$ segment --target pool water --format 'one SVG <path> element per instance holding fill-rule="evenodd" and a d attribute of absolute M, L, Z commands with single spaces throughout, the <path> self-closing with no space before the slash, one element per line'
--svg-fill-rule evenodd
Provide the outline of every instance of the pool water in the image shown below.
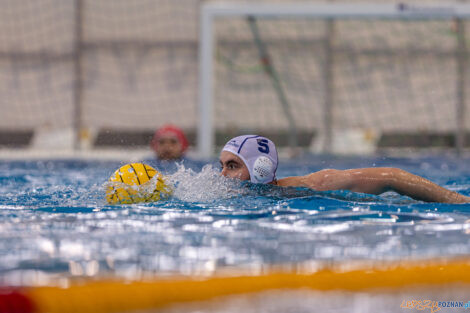
<path fill-rule="evenodd" d="M 104 184 L 112 173 L 125 163 L 115 162 L 69 160 L 65 161 L 0 161 L 0 285 L 46 284 L 53 277 L 110 275 L 128 278 L 136 278 L 148 274 L 168 275 L 177 274 L 188 275 L 206 273 L 228 268 L 259 270 L 267 266 L 284 264 L 365 260 L 373 261 L 460 256 L 470 254 L 470 204 L 455 204 L 424 203 L 391 192 L 376 196 L 343 191 L 319 192 L 303 188 L 282 188 L 270 186 L 253 185 L 220 177 L 217 162 L 193 162 L 161 169 L 175 186 L 174 195 L 166 201 L 128 205 L 107 205 L 104 196 Z M 281 161 L 277 177 L 305 174 L 325 168 L 344 169 L 358 167 L 387 166 L 400 167 L 465 195 L 470 195 L 470 169 L 467 158 L 456 158 L 449 154 L 423 157 L 403 158 L 371 157 L 367 158 L 340 158 L 313 156 Z"/>

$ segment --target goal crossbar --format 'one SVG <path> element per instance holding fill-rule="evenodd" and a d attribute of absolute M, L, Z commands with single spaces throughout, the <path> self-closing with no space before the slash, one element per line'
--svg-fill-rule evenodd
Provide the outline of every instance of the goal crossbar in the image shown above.
<path fill-rule="evenodd" d="M 199 50 L 199 95 L 198 146 L 198 152 L 201 157 L 210 157 L 214 154 L 215 136 L 213 121 L 213 88 L 214 80 L 213 76 L 214 40 L 214 20 L 218 18 L 231 17 L 286 18 L 340 19 L 389 19 L 393 20 L 458 19 L 470 19 L 470 4 L 458 3 L 428 4 L 424 5 L 400 3 L 390 4 L 355 3 L 324 3 L 320 4 L 292 3 L 273 4 L 259 3 L 205 3 L 201 8 L 200 17 Z"/>

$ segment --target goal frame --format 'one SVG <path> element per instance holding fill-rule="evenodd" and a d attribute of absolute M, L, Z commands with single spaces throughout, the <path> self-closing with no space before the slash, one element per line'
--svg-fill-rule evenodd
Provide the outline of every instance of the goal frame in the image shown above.
<path fill-rule="evenodd" d="M 201 6 L 200 15 L 199 50 L 199 83 L 198 90 L 199 94 L 198 103 L 197 150 L 200 157 L 207 158 L 212 157 L 215 151 L 214 110 L 214 67 L 213 63 L 215 38 L 214 20 L 219 18 L 242 17 L 276 18 L 280 17 L 293 19 L 306 17 L 325 20 L 344 19 L 383 19 L 402 20 L 411 19 L 415 20 L 432 19 L 470 19 L 470 4 L 462 3 L 427 4 L 423 5 L 402 3 L 386 4 L 360 3 L 335 3 L 314 4 L 308 3 L 287 3 L 277 4 L 255 3 L 206 3 Z M 462 149 L 463 143 L 463 138 L 465 99 L 465 73 L 461 73 L 458 85 L 457 109 L 456 146 L 458 151 Z M 331 144 L 332 135 L 331 126 L 326 122 L 322 129 L 327 142 L 323 149 L 325 153 L 331 153 L 328 140 Z M 329 121 L 331 117 L 331 104 L 327 95 L 323 104 L 323 112 L 324 120 Z M 463 42 L 461 49 L 466 49 Z M 464 63 L 466 58 L 460 58 Z"/>

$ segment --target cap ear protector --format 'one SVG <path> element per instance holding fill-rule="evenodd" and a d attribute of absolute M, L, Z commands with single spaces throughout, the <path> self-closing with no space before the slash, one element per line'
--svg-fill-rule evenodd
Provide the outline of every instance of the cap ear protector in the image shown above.
<path fill-rule="evenodd" d="M 255 160 L 252 172 L 253 177 L 251 178 L 252 182 L 260 183 L 264 183 L 268 179 L 275 169 L 274 170 L 274 165 L 272 161 L 268 158 L 264 156 L 260 156 Z"/>

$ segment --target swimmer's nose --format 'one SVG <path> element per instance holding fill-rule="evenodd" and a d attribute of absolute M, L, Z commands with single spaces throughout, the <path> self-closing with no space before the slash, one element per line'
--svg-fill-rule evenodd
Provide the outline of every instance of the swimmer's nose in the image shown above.
<path fill-rule="evenodd" d="M 227 174 L 227 171 L 225 167 L 223 168 L 222 169 L 220 173 L 221 176 L 225 176 L 226 178 Z"/>

